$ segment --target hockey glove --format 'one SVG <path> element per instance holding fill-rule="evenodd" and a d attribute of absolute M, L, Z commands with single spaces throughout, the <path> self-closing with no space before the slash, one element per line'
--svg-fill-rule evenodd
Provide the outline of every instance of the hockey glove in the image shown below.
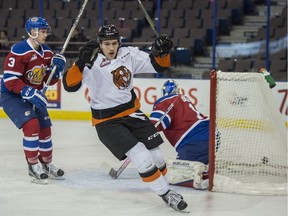
<path fill-rule="evenodd" d="M 66 59 L 63 55 L 59 54 L 57 54 L 52 58 L 51 62 L 51 66 L 50 68 L 52 72 L 54 66 L 56 66 L 56 70 L 53 76 L 54 79 L 59 78 L 64 69 L 66 63 Z"/>
<path fill-rule="evenodd" d="M 30 86 L 25 86 L 21 91 L 21 96 L 24 100 L 28 100 L 31 104 L 35 105 L 37 108 L 42 109 L 46 107 L 48 103 L 46 96 L 39 90 L 36 89 Z"/>
<path fill-rule="evenodd" d="M 167 37 L 168 36 L 164 34 L 162 35 L 156 39 L 152 45 L 152 51 L 151 49 L 152 54 L 156 57 L 163 57 L 167 55 L 173 47 L 173 43 L 172 40 Z"/>
<path fill-rule="evenodd" d="M 83 70 L 86 65 L 89 69 L 91 69 L 98 55 L 98 53 L 100 49 L 99 43 L 94 40 L 90 40 L 90 41 L 80 48 L 77 60 L 76 60 L 75 64 L 79 67 L 80 71 L 84 71 Z"/>

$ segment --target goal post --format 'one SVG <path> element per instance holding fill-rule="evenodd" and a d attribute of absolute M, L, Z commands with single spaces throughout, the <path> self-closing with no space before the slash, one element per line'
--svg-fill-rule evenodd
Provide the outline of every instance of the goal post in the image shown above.
<path fill-rule="evenodd" d="M 277 107 L 269 85 L 262 74 L 258 73 L 223 72 L 214 70 L 211 72 L 210 87 L 210 135 L 209 158 L 209 191 L 247 194 L 256 195 L 287 195 L 287 131 L 284 120 Z"/>

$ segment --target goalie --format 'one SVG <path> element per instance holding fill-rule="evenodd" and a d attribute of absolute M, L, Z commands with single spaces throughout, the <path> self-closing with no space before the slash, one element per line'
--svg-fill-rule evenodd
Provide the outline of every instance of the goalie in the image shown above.
<path fill-rule="evenodd" d="M 192 103 L 188 97 L 180 94 L 178 86 L 175 80 L 168 80 L 163 84 L 162 97 L 156 101 L 153 107 L 153 111 L 150 116 L 150 119 L 154 124 L 159 121 L 162 121 L 157 127 L 157 131 L 162 131 L 170 143 L 175 149 L 177 153 L 177 159 L 168 159 L 167 164 L 169 167 L 169 180 L 170 184 L 182 186 L 193 187 L 196 189 L 206 189 L 208 186 L 208 171 L 207 167 L 208 161 L 209 137 L 209 118 L 200 113 Z"/>

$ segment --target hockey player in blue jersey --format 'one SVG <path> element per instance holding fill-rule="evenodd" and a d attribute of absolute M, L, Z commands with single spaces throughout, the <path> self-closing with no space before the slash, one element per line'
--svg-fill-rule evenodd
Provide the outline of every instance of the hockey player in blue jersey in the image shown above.
<path fill-rule="evenodd" d="M 56 66 L 56 71 L 50 83 L 51 86 L 57 82 L 65 66 L 66 60 L 63 55 L 53 53 L 48 46 L 44 44 L 47 37 L 51 29 L 47 21 L 41 17 L 31 17 L 26 22 L 25 27 L 29 38 L 13 45 L 4 62 L 4 74 L 1 83 L 1 101 L 4 111 L 17 128 L 22 130 L 23 134 L 23 149 L 28 165 L 28 174 L 32 177 L 34 182 L 46 183 L 49 176 L 57 178 L 63 178 L 64 171 L 52 164 L 52 152 L 53 148 L 51 134 L 51 121 L 46 107 L 47 103 L 47 99 L 42 91 L 44 84 L 47 80 L 50 74 L 52 67 Z"/>

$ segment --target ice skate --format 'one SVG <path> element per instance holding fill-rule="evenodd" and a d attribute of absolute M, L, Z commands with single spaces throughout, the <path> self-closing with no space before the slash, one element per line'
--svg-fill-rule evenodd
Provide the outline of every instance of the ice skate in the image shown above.
<path fill-rule="evenodd" d="M 167 193 L 161 196 L 165 203 L 172 208 L 178 211 L 180 211 L 188 213 L 190 212 L 187 208 L 188 205 L 187 204 L 183 199 L 183 197 L 179 194 L 171 190 L 170 189 Z"/>
<path fill-rule="evenodd" d="M 51 178 L 59 180 L 63 180 L 66 179 L 62 176 L 64 176 L 64 171 L 61 169 L 55 166 L 54 164 L 50 163 L 42 163 L 42 167 L 44 171 L 49 177 L 50 178 Z"/>
<path fill-rule="evenodd" d="M 38 163 L 33 165 L 28 163 L 28 173 L 30 177 L 31 175 L 32 179 L 31 181 L 34 183 L 41 184 L 47 184 L 48 182 L 48 175 L 44 172 L 40 163 L 38 161 Z"/>

